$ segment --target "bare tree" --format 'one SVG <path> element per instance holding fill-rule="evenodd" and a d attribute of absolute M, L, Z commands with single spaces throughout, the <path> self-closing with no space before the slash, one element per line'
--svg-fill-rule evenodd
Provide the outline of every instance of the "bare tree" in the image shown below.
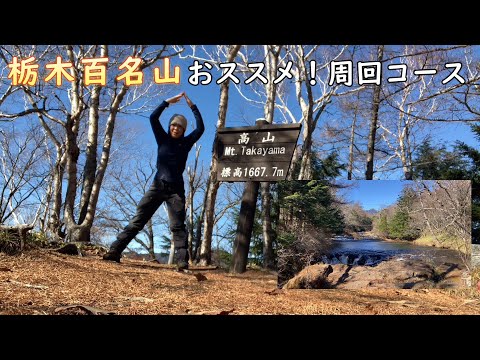
<path fill-rule="evenodd" d="M 366 177 L 368 161 L 368 178 L 376 178 L 398 176 L 397 170 L 402 170 L 404 178 L 410 179 L 412 175 L 412 159 L 420 145 L 435 131 L 448 122 L 465 122 L 473 121 L 475 117 L 468 113 L 468 104 L 474 106 L 476 99 L 473 90 L 478 82 L 478 70 L 474 67 L 476 56 L 475 47 L 461 46 L 404 45 L 406 46 L 384 46 L 381 64 L 381 85 L 366 85 L 356 93 L 338 99 L 341 116 L 334 116 L 324 129 L 325 138 L 330 138 L 330 142 L 323 142 L 324 147 L 329 146 L 341 151 L 342 160 L 348 163 L 347 178 L 361 178 Z M 353 59 L 357 61 L 378 61 L 379 46 L 354 46 Z M 462 78 L 452 78 L 445 82 L 453 74 L 452 65 L 462 62 L 464 70 L 458 73 Z M 374 99 L 375 90 L 380 103 L 377 110 Z M 369 157 L 367 162 L 360 163 L 359 159 Z"/>
<path fill-rule="evenodd" d="M 0 224 L 14 223 L 18 225 L 26 223 L 25 216 L 30 209 L 34 209 L 35 214 L 32 218 L 28 219 L 32 224 L 36 222 L 40 214 L 42 206 L 43 188 L 46 180 L 49 175 L 49 170 L 44 157 L 42 157 L 46 148 L 43 135 L 38 127 L 32 126 L 26 126 L 22 131 L 13 126 L 8 129 L 0 129 Z"/>
<path fill-rule="evenodd" d="M 380 86 L 375 86 L 373 92 L 372 110 L 371 117 L 370 128 L 368 140 L 366 172 L 366 180 L 372 180 L 374 172 L 374 159 L 375 147 L 376 135 L 379 111 L 380 104 L 381 98 L 380 99 L 381 90 Z M 377 52 L 377 61 L 381 63 L 383 59 L 384 45 L 379 45 Z"/>
<path fill-rule="evenodd" d="M 142 97 L 153 91 L 152 84 L 132 88 L 124 83 L 118 81 L 110 70 L 106 86 L 99 85 L 87 86 L 84 81 L 86 68 L 84 59 L 109 58 L 107 70 L 118 68 L 128 55 L 142 60 L 137 70 L 143 70 L 157 63 L 162 58 L 177 55 L 166 46 L 149 47 L 141 45 L 126 47 L 112 47 L 105 45 L 86 45 L 58 47 L 20 47 L 2 48 L 2 59 L 8 63 L 13 56 L 24 57 L 29 54 L 35 54 L 38 62 L 43 64 L 54 59 L 58 55 L 63 55 L 72 65 L 70 74 L 74 79 L 69 86 L 42 85 L 34 89 L 23 87 L 25 98 L 30 105 L 29 111 L 36 112 L 42 125 L 57 149 L 57 164 L 58 172 L 54 192 L 56 196 L 53 214 L 58 214 L 58 197 L 62 192 L 63 168 L 66 167 L 67 186 L 65 198 L 64 220 L 66 228 L 66 239 L 70 241 L 89 241 L 101 187 L 109 161 L 113 133 L 118 114 L 138 112 L 132 105 L 142 98 L 141 108 L 149 103 Z M 86 130 L 86 141 L 84 153 L 82 153 L 81 128 Z M 60 130 L 61 137 L 57 137 L 54 127 Z M 103 138 L 100 135 L 101 127 L 105 128 Z M 81 187 L 79 187 L 79 174 L 81 178 Z M 77 195 L 80 201 L 77 208 Z M 87 124 L 82 123 L 87 118 Z"/>
<path fill-rule="evenodd" d="M 389 149 L 392 166 L 386 162 L 378 167 L 378 171 L 390 170 L 395 167 L 393 160 L 397 160 L 404 174 L 404 178 L 408 180 L 412 178 L 412 158 L 415 151 L 424 141 L 439 123 L 428 119 L 440 118 L 449 112 L 460 111 L 453 100 L 456 96 L 457 92 L 468 88 L 478 77 L 478 73 L 469 73 L 464 86 L 457 79 L 448 84 L 443 84 L 441 79 L 445 79 L 451 74 L 445 65 L 462 54 L 461 50 L 466 51 L 457 47 L 438 48 L 433 46 L 410 46 L 406 45 L 398 49 L 387 49 L 387 61 L 401 53 L 401 58 L 393 60 L 408 69 L 427 69 L 436 72 L 435 76 L 418 75 L 414 71 L 406 72 L 405 77 L 406 81 L 399 83 L 383 86 L 385 115 L 378 123 L 382 139 Z"/>
<path fill-rule="evenodd" d="M 453 241 L 453 247 L 460 252 L 463 262 L 470 269 L 471 243 L 471 186 L 470 181 L 447 181 L 435 180 L 432 185 L 426 181 L 420 181 L 415 183 L 416 190 L 418 194 L 419 204 L 419 210 L 426 226 L 431 235 L 435 237 L 440 244 Z"/>
<path fill-rule="evenodd" d="M 352 55 L 348 50 L 349 46 L 322 46 L 316 45 L 310 46 L 302 45 L 288 46 L 287 59 L 293 63 L 292 71 L 296 101 L 301 111 L 301 117 L 297 118 L 293 109 L 288 100 L 288 92 L 286 88 L 280 89 L 276 106 L 287 122 L 301 122 L 303 126 L 302 133 L 302 145 L 298 155 L 292 159 L 291 170 L 295 167 L 297 159 L 301 161 L 298 180 L 307 180 L 312 178 L 312 156 L 314 149 L 314 140 L 313 135 L 318 126 L 320 118 L 327 113 L 329 107 L 334 103 L 334 99 L 340 99 L 363 88 L 362 86 L 345 89 L 337 84 L 331 84 L 331 63 L 338 60 L 351 59 Z M 281 63 L 285 66 L 285 59 Z"/>
<path fill-rule="evenodd" d="M 352 180 L 353 171 L 354 165 L 355 141 L 356 129 L 358 110 L 357 106 L 355 106 L 354 109 L 354 113 L 352 123 L 350 127 L 349 151 L 348 161 L 347 174 L 347 178 L 348 180 Z M 358 91 L 357 96 L 357 104 L 360 97 Z"/>

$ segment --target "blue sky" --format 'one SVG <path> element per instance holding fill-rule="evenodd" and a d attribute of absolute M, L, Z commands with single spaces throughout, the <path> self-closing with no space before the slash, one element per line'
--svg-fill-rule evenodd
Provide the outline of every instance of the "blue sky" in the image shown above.
<path fill-rule="evenodd" d="M 393 204 L 397 201 L 399 195 L 402 189 L 409 181 L 391 180 L 379 180 L 375 181 L 359 180 L 354 181 L 341 181 L 342 184 L 350 185 L 350 187 L 342 190 L 341 192 L 347 201 L 354 203 L 359 202 L 365 210 L 373 209 L 378 210 Z"/>

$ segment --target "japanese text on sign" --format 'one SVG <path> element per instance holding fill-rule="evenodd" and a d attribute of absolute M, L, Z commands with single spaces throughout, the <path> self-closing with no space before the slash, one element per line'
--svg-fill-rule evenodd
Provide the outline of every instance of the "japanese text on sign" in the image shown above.
<path fill-rule="evenodd" d="M 301 124 L 291 124 L 287 125 L 269 125 L 261 127 L 227 128 L 223 129 L 219 129 L 219 140 L 217 148 L 217 153 L 219 161 L 219 171 L 217 177 L 218 181 L 273 181 L 284 180 L 287 175 L 300 130 Z"/>

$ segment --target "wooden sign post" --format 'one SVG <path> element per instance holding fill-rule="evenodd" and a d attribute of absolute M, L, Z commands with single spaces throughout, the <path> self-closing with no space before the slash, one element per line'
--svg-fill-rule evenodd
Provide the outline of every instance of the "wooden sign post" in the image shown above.
<path fill-rule="evenodd" d="M 217 181 L 245 181 L 246 183 L 242 199 L 236 235 L 233 246 L 233 254 L 231 270 L 236 273 L 243 273 L 246 269 L 258 194 L 259 182 L 263 181 L 267 182 L 285 180 L 287 175 L 301 128 L 301 124 L 272 125 L 264 120 L 257 121 L 257 126 L 251 127 L 223 128 L 218 130 L 218 141 L 216 150 L 219 162 L 217 176 Z"/>
<path fill-rule="evenodd" d="M 277 181 L 286 179 L 288 171 L 301 128 L 301 124 L 292 124 L 272 125 L 267 123 L 251 127 L 222 128 L 218 130 L 217 154 L 219 162 L 217 176 L 217 181 Z"/>

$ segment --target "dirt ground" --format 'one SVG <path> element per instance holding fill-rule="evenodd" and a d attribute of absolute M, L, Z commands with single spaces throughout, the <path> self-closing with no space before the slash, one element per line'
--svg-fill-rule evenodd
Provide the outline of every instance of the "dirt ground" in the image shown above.
<path fill-rule="evenodd" d="M 0 252 L 0 315 L 107 314 L 137 315 L 142 314 L 230 314 L 234 315 L 249 314 L 410 314 L 480 314 L 480 293 L 476 288 L 460 289 L 428 289 L 406 290 L 388 289 L 358 290 L 278 290 L 275 274 L 257 270 L 250 270 L 238 276 L 221 270 L 198 271 L 193 269 L 190 274 L 179 273 L 154 263 L 123 259 L 121 264 L 105 262 L 97 254 L 83 257 L 64 255 L 45 250 L 36 250 L 12 257 Z"/>

